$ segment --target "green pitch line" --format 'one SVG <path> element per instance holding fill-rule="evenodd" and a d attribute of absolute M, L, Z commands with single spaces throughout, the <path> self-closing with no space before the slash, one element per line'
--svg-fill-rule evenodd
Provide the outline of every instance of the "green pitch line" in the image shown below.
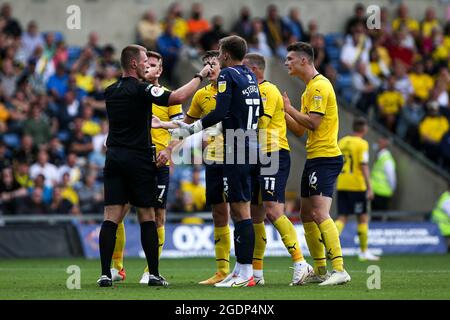
<path fill-rule="evenodd" d="M 139 285 L 138 282 L 145 266 L 144 259 L 127 259 L 125 263 L 127 278 L 125 282 L 116 284 L 111 288 L 99 288 L 96 283 L 100 270 L 100 264 L 98 260 L 70 259 L 28 260 L 0 260 L 0 300 L 9 299 L 108 299 L 182 299 L 255 300 L 272 299 L 277 300 L 304 299 L 450 299 L 450 255 L 437 256 L 433 255 L 421 256 L 384 256 L 380 262 L 360 262 L 354 257 L 345 258 L 346 267 L 352 278 L 352 282 L 343 286 L 329 287 L 320 287 L 315 284 L 292 287 L 288 286 L 292 276 L 291 263 L 289 258 L 266 258 L 265 263 L 265 277 L 266 283 L 265 287 L 243 288 L 218 288 L 201 286 L 196 283 L 214 274 L 214 259 L 209 258 L 189 259 L 162 259 L 160 269 L 171 285 L 167 288 L 156 288 Z M 66 282 L 69 275 L 66 271 L 69 265 L 78 265 L 81 270 L 81 290 L 67 290 Z M 381 289 L 368 290 L 367 285 L 369 275 L 366 268 L 370 265 L 378 265 L 381 271 Z"/>

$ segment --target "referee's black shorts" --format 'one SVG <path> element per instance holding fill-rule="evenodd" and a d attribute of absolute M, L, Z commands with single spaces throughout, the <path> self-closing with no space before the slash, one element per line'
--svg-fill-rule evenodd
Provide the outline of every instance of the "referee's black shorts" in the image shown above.
<path fill-rule="evenodd" d="M 134 206 L 140 208 L 147 208 L 152 207 L 153 201 L 156 195 L 156 165 L 153 163 L 150 151 L 137 150 L 133 149 L 117 147 L 109 147 L 106 153 L 106 158 L 104 170 L 105 206 L 112 205 L 123 205 L 129 203 Z"/>

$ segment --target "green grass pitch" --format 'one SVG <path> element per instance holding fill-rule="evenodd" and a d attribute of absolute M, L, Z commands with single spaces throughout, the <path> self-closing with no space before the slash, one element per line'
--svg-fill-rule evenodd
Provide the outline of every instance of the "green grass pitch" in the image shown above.
<path fill-rule="evenodd" d="M 351 282 L 345 285 L 332 287 L 320 287 L 316 284 L 288 287 L 292 274 L 290 258 L 265 258 L 265 286 L 250 288 L 218 288 L 201 286 L 196 283 L 210 276 L 214 273 L 214 258 L 178 259 L 162 259 L 160 266 L 161 272 L 171 284 L 168 288 L 159 288 L 144 286 L 138 284 L 145 263 L 143 259 L 126 259 L 127 278 L 125 282 L 116 284 L 111 288 L 99 288 L 96 283 L 100 270 L 99 261 L 80 259 L 0 260 L 0 300 L 19 299 L 58 299 L 73 300 L 96 299 L 119 300 L 134 299 L 215 300 L 271 300 L 346 299 L 450 299 L 450 254 L 438 256 L 434 255 L 410 256 L 385 256 L 378 262 L 360 262 L 354 257 L 345 258 L 346 268 L 352 278 Z M 67 277 L 71 276 L 65 272 L 69 265 L 78 265 L 81 270 L 81 290 L 69 290 L 66 286 Z M 372 275 L 367 273 L 367 267 L 372 264 L 379 265 L 381 272 L 381 288 L 369 290 L 367 286 L 367 279 Z"/>

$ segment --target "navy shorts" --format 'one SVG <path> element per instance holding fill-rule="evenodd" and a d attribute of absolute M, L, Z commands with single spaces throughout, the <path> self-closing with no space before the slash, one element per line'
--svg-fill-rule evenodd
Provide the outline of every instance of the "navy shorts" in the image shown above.
<path fill-rule="evenodd" d="M 152 159 L 150 151 L 146 151 L 117 147 L 111 147 L 107 149 L 104 171 L 104 199 L 105 206 L 114 205 L 123 205 L 129 203 L 134 206 L 140 208 L 147 208 L 152 207 L 153 202 L 156 192 L 156 166 Z"/>
<path fill-rule="evenodd" d="M 207 205 L 213 205 L 223 203 L 225 202 L 223 172 L 223 164 L 205 164 L 206 184 L 206 201 Z"/>
<path fill-rule="evenodd" d="M 225 164 L 223 174 L 223 185 L 226 202 L 230 203 L 239 202 L 248 202 L 252 200 L 252 172 L 256 165 L 244 164 Z"/>
<path fill-rule="evenodd" d="M 156 193 L 154 199 L 153 207 L 156 208 L 162 209 L 166 209 L 167 201 L 167 196 L 169 188 L 170 174 L 170 170 L 168 166 L 162 166 L 164 167 L 157 168 L 156 185 Z"/>
<path fill-rule="evenodd" d="M 343 167 L 343 156 L 338 156 L 336 157 L 329 157 L 309 159 L 306 161 L 301 182 L 301 197 L 306 198 L 318 195 L 332 198 L 334 191 L 337 178 Z"/>
<path fill-rule="evenodd" d="M 338 191 L 337 196 L 338 214 L 341 215 L 354 215 L 352 214 L 358 215 L 362 214 L 367 213 L 367 206 L 368 202 L 367 201 L 366 192 Z"/>
<path fill-rule="evenodd" d="M 291 163 L 289 151 L 282 149 L 280 151 L 266 154 L 272 160 L 267 164 L 261 164 L 259 179 L 259 183 L 262 201 L 268 201 L 281 203 L 285 203 L 285 193 L 287 182 L 289 176 Z"/>

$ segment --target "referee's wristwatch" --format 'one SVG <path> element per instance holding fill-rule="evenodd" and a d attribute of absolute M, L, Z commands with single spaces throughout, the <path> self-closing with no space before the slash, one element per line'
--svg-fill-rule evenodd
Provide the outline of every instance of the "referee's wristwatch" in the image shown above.
<path fill-rule="evenodd" d="M 194 79 L 197 78 L 199 78 L 201 82 L 203 82 L 203 78 L 204 79 L 202 75 L 199 73 L 198 73 L 194 75 Z"/>

